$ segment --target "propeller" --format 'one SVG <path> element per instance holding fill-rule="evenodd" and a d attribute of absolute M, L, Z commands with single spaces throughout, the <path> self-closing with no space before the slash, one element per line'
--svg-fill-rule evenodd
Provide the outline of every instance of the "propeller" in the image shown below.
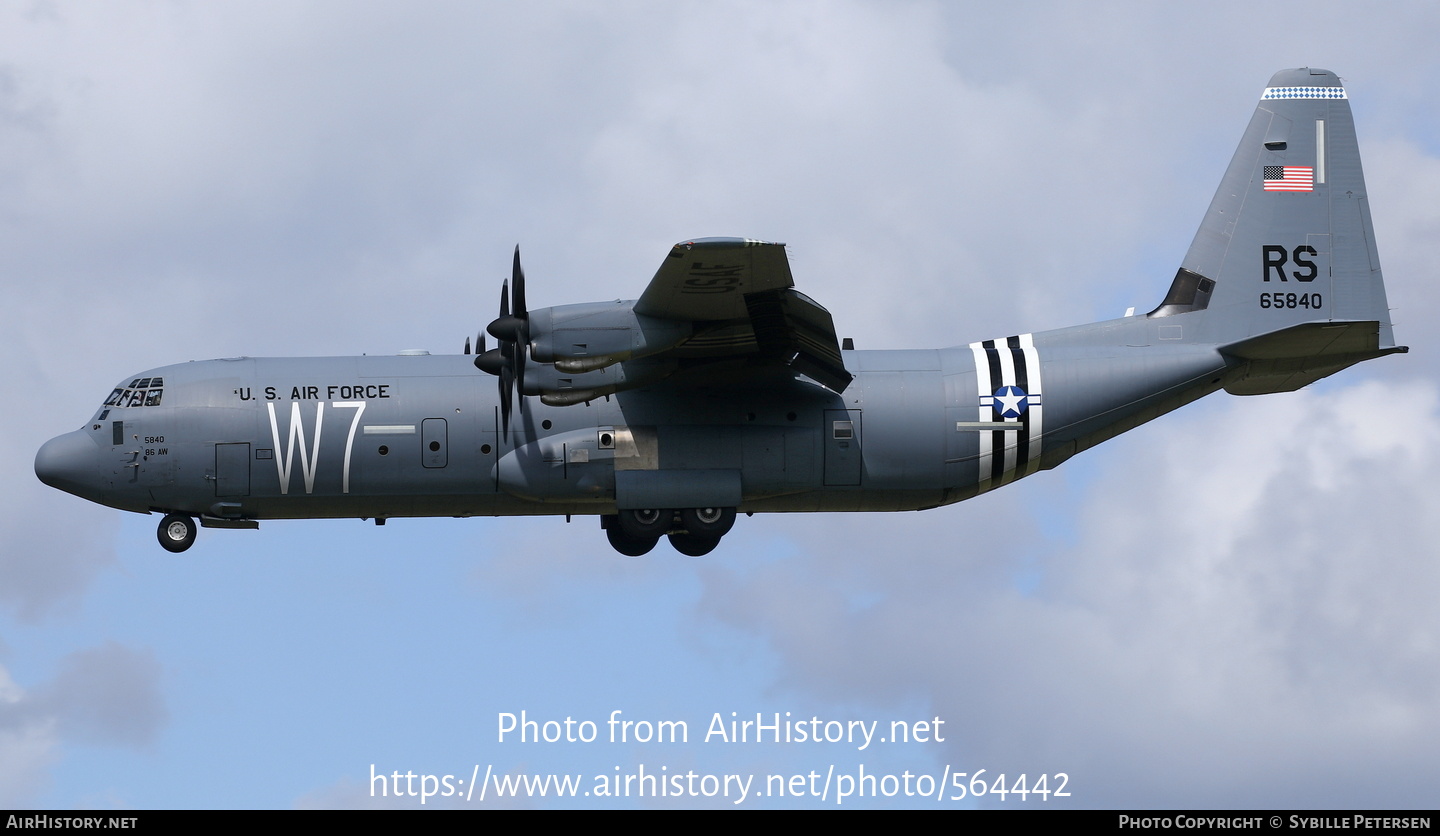
<path fill-rule="evenodd" d="M 529 341 L 529 319 L 525 301 L 524 276 L 517 244 L 514 255 L 511 280 L 502 284 L 499 316 L 487 326 L 486 331 L 497 339 L 498 347 L 485 352 L 483 332 L 477 339 L 477 356 L 474 362 L 477 368 L 498 377 L 502 425 L 502 431 L 508 435 L 508 426 L 514 393 L 518 389 L 523 392 L 526 351 Z"/>

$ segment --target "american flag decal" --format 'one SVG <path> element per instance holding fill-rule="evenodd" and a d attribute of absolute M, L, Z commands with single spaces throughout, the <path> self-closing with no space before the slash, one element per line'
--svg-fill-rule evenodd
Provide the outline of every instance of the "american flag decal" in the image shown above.
<path fill-rule="evenodd" d="M 1313 167 L 1295 166 L 1265 165 L 1263 171 L 1264 191 L 1271 191 L 1308 192 L 1313 190 Z"/>

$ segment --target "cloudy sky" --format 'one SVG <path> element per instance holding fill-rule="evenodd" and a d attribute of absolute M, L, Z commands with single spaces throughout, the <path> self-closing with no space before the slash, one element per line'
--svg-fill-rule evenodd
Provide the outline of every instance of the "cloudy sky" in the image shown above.
<path fill-rule="evenodd" d="M 1432 255 L 1440 228 L 1440 99 L 1433 4 L 1272 3 L 967 5 L 923 2 L 727 3 L 0 3 L 0 343 L 16 374 L 0 440 L 0 804 L 59 808 L 421 806 L 417 798 L 371 797 L 375 773 L 538 775 L 701 775 L 903 775 L 1068 776 L 1068 799 L 978 799 L 994 807 L 1433 807 L 1440 770 L 1440 568 L 1440 395 L 1431 329 L 1440 321 Z M 718 551 L 696 561 L 662 548 L 638 561 L 615 556 L 592 519 L 268 522 L 257 532 L 207 530 L 183 557 L 157 547 L 154 518 L 103 509 L 39 484 L 31 465 L 42 441 L 81 424 L 120 378 L 157 365 L 218 356 L 452 352 L 488 321 L 514 244 L 524 247 L 531 307 L 637 295 L 674 241 L 717 234 L 787 241 L 797 281 L 862 348 L 934 347 L 1100 319 L 1154 306 L 1168 285 L 1266 81 L 1276 69 L 1310 65 L 1338 71 L 1352 98 L 1398 341 L 1414 348 L 1286 396 L 1215 396 L 997 493 L 925 514 L 743 517 Z M 872 722 L 944 720 L 934 741 L 872 746 L 704 742 L 713 716 Z M 599 722 L 593 743 L 500 741 L 500 714 L 532 718 Z M 615 710 L 632 721 L 687 721 L 689 743 L 609 743 L 603 723 Z M 734 806 L 726 798 L 486 800 L 485 806 Z M 744 806 L 817 806 L 819 802 L 750 796 Z M 848 806 L 937 805 L 901 795 Z"/>

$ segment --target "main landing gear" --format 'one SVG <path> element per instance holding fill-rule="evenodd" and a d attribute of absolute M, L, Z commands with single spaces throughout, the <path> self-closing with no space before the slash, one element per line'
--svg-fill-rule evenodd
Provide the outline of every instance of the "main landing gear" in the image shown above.
<path fill-rule="evenodd" d="M 693 508 L 689 509 L 654 509 L 622 510 L 618 514 L 602 516 L 601 522 L 610 543 L 621 554 L 636 557 L 646 554 L 653 549 L 662 535 L 667 536 L 672 546 L 680 553 L 696 558 L 712 551 L 734 524 L 736 513 L 735 508 Z"/>
<path fill-rule="evenodd" d="M 171 552 L 178 553 L 183 552 L 192 546 L 196 538 L 197 528 L 195 520 L 186 515 L 172 513 L 166 515 L 161 521 L 158 527 L 157 536 L 162 547 Z"/>

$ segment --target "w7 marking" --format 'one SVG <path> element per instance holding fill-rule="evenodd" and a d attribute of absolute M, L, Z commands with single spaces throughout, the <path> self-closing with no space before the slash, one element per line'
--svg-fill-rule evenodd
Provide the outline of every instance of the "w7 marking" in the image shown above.
<path fill-rule="evenodd" d="M 297 442 L 299 446 L 300 467 L 304 480 L 306 494 L 312 494 L 318 465 L 325 402 L 316 402 L 316 417 L 314 433 L 307 451 L 299 402 L 292 402 L 287 444 L 282 448 L 274 404 L 267 403 L 281 495 L 288 494 L 291 473 L 295 460 Z M 348 494 L 354 435 L 366 405 L 365 401 L 330 402 L 331 408 L 354 408 L 355 413 L 350 425 L 345 448 L 342 475 L 342 493 Z"/>

